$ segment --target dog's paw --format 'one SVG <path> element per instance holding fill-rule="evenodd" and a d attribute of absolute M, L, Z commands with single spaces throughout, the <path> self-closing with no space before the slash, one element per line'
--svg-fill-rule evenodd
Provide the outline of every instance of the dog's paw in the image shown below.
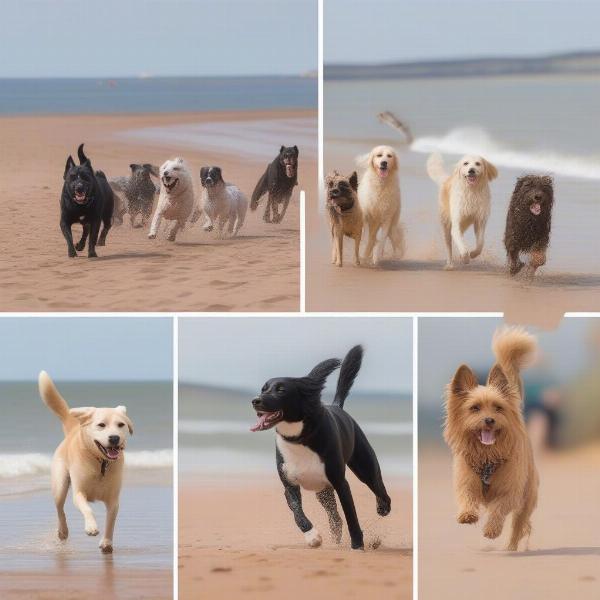
<path fill-rule="evenodd" d="M 97 258 L 98 256 L 96 252 L 95 253 L 95 249 L 94 251 L 89 251 L 88 254 L 88 258 Z"/>
<path fill-rule="evenodd" d="M 391 501 L 388 499 L 377 499 L 377 513 L 381 516 L 386 516 L 390 513 L 391 509 Z"/>
<path fill-rule="evenodd" d="M 156 238 L 156 234 L 150 233 L 148 235 L 148 239 L 154 239 Z"/>
<path fill-rule="evenodd" d="M 75 249 L 78 251 L 83 251 L 85 247 L 85 242 L 79 242 L 75 245 Z"/>
<path fill-rule="evenodd" d="M 208 232 L 212 232 L 213 231 L 213 227 L 211 224 L 210 226 L 206 226 L 204 227 L 204 231 Z"/>
<path fill-rule="evenodd" d="M 63 527 L 65 528 L 59 528 L 57 532 L 58 538 L 61 540 L 65 540 L 68 538 L 69 532 L 67 527 Z"/>
<path fill-rule="evenodd" d="M 316 548 L 321 546 L 322 542 L 322 538 L 317 529 L 313 527 L 313 528 L 304 534 L 307 545 L 312 548 Z"/>
<path fill-rule="evenodd" d="M 111 540 L 104 538 L 104 540 L 103 538 L 99 544 L 99 547 L 103 554 L 109 554 L 113 552 L 113 549 L 112 540 Z"/>
<path fill-rule="evenodd" d="M 469 253 L 470 258 L 473 259 L 477 258 L 481 253 L 481 251 L 475 250 L 474 250 Z"/>
<path fill-rule="evenodd" d="M 449 271 L 454 270 L 455 266 L 453 262 L 447 262 L 444 267 L 444 270 Z"/>
<path fill-rule="evenodd" d="M 488 522 L 485 526 L 483 532 L 484 537 L 491 539 L 495 539 L 501 535 L 502 531 L 502 524 L 494 522 Z"/>
<path fill-rule="evenodd" d="M 91 524 L 85 526 L 85 533 L 89 536 L 95 536 L 99 534 L 99 531 L 96 523 L 91 523 Z"/>
<path fill-rule="evenodd" d="M 70 258 L 77 257 L 77 253 L 74 248 L 73 250 L 68 250 L 68 255 Z"/>
<path fill-rule="evenodd" d="M 470 255 L 467 251 L 467 253 L 463 254 L 460 255 L 460 259 L 463 265 L 468 265 L 470 261 Z"/>
<path fill-rule="evenodd" d="M 472 524 L 478 522 L 479 516 L 475 512 L 465 511 L 458 515 L 457 519 L 458 523 L 463 524 Z"/>
<path fill-rule="evenodd" d="M 102 247 L 106 245 L 106 241 L 103 239 L 99 239 L 97 243 L 98 246 Z"/>
<path fill-rule="evenodd" d="M 168 241 L 173 242 L 176 240 L 176 236 L 173 234 L 169 234 L 167 238 Z"/>
<path fill-rule="evenodd" d="M 364 551 L 364 543 L 361 539 L 361 541 L 355 541 L 351 542 L 351 546 L 352 550 L 357 550 Z"/>
<path fill-rule="evenodd" d="M 339 260 L 334 263 L 337 267 L 342 267 L 343 265 L 342 261 L 340 260 Z"/>

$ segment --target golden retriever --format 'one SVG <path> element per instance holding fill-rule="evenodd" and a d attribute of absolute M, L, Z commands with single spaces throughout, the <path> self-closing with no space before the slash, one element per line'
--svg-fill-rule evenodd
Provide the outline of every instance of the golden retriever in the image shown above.
<path fill-rule="evenodd" d="M 368 227 L 368 238 L 364 258 L 366 262 L 374 262 L 376 265 L 383 256 L 386 240 L 390 240 L 396 258 L 401 258 L 404 252 L 404 241 L 400 222 L 401 202 L 398 175 L 398 160 L 397 155 L 393 148 L 384 145 L 373 148 L 369 154 L 358 159 L 357 164 L 364 169 L 358 188 L 358 195 L 359 203 L 363 213 L 364 222 Z M 374 249 L 378 241 L 378 234 L 381 230 L 382 236 L 379 242 L 377 252 L 373 258 Z"/>
<path fill-rule="evenodd" d="M 446 268 L 450 269 L 454 267 L 452 243 L 456 245 L 461 261 L 465 264 L 480 255 L 483 249 L 485 228 L 489 217 L 491 196 L 489 183 L 499 175 L 496 167 L 482 157 L 466 155 L 458 161 L 452 174 L 447 174 L 442 157 L 439 153 L 434 153 L 427 160 L 427 171 L 432 180 L 440 186 L 439 201 L 441 221 L 447 250 L 447 263 Z M 465 231 L 473 225 L 476 241 L 476 248 L 469 252 L 463 236 Z"/>
<path fill-rule="evenodd" d="M 64 507 L 70 483 L 73 487 L 73 501 L 84 517 L 86 535 L 95 536 L 100 532 L 89 502 L 103 501 L 107 511 L 105 533 L 99 545 L 102 553 L 111 553 L 113 549 L 113 533 L 118 510 L 124 460 L 124 451 L 128 435 L 133 433 L 133 426 L 126 413 L 126 407 L 106 408 L 83 407 L 70 409 L 46 372 L 42 371 L 39 376 L 39 389 L 42 400 L 61 420 L 65 437 L 56 450 L 51 464 L 51 485 L 58 515 L 58 536 L 62 541 L 68 537 L 68 530 Z"/>

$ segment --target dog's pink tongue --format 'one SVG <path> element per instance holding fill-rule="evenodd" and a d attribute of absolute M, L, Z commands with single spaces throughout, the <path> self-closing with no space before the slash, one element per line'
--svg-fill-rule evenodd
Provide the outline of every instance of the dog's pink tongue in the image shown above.
<path fill-rule="evenodd" d="M 286 175 L 289 179 L 290 178 L 294 176 L 295 172 L 294 166 L 290 164 L 287 164 L 285 165 Z"/>
<path fill-rule="evenodd" d="M 532 213 L 533 214 L 537 216 L 541 214 L 541 206 L 539 203 L 535 203 L 530 206 L 530 210 Z"/>
<path fill-rule="evenodd" d="M 379 172 L 379 176 L 382 178 L 386 178 L 388 175 L 388 169 L 381 169 L 380 167 Z"/>
<path fill-rule="evenodd" d="M 254 426 L 250 428 L 250 431 L 254 432 L 262 430 L 264 428 L 266 419 L 267 419 L 268 413 L 263 413 L 258 417 L 258 421 L 257 422 Z"/>
<path fill-rule="evenodd" d="M 107 448 L 107 454 L 109 458 L 114 459 L 118 458 L 119 456 L 119 452 L 120 452 L 118 448 Z"/>
<path fill-rule="evenodd" d="M 495 443 L 495 435 L 494 431 L 490 430 L 482 430 L 481 433 L 480 438 L 482 443 L 486 445 L 491 445 Z"/>

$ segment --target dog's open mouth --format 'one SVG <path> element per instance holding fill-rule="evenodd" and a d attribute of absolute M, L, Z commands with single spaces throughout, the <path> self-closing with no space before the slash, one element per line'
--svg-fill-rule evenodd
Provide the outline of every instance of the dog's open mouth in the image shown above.
<path fill-rule="evenodd" d="M 120 456 L 123 447 L 106 447 L 101 444 L 96 440 L 95 441 L 97 446 L 103 455 L 110 460 L 117 460 Z"/>
<path fill-rule="evenodd" d="M 466 177 L 466 179 L 469 185 L 473 185 L 477 180 L 477 175 L 475 174 L 468 174 Z"/>
<path fill-rule="evenodd" d="M 482 429 L 479 433 L 479 438 L 481 443 L 485 445 L 493 445 L 496 440 L 496 435 L 494 430 Z"/>
<path fill-rule="evenodd" d="M 530 206 L 530 212 L 534 215 L 538 216 L 540 215 L 542 210 L 541 205 L 540 203 L 535 203 L 531 205 Z"/>
<path fill-rule="evenodd" d="M 250 429 L 253 432 L 266 430 L 271 428 L 283 419 L 283 411 L 267 412 L 257 411 L 258 420 L 256 424 Z"/>
<path fill-rule="evenodd" d="M 385 178 L 388 176 L 389 172 L 388 168 L 386 167 L 379 167 L 378 170 L 378 174 L 380 178 Z"/>
<path fill-rule="evenodd" d="M 174 179 L 168 182 L 163 179 L 163 184 L 165 187 L 169 192 L 173 190 L 177 184 L 178 183 L 178 179 Z"/>
<path fill-rule="evenodd" d="M 285 172 L 287 177 L 290 178 L 294 177 L 296 173 L 296 166 L 293 164 L 289 163 L 285 163 Z"/>
<path fill-rule="evenodd" d="M 75 191 L 74 195 L 74 199 L 76 203 L 81 204 L 85 204 L 87 200 L 87 196 L 86 192 L 82 191 Z"/>

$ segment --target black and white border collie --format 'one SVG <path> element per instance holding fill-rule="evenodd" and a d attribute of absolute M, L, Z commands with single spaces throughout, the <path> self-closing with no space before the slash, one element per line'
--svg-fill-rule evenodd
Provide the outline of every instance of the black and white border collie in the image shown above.
<path fill-rule="evenodd" d="M 378 514 L 384 516 L 390 513 L 391 501 L 384 485 L 377 457 L 366 436 L 354 419 L 342 407 L 361 365 L 363 353 L 361 345 L 350 350 L 341 365 L 335 397 L 331 405 L 322 405 L 321 394 L 328 376 L 340 366 L 340 359 L 329 359 L 318 364 L 304 378 L 282 377 L 268 380 L 252 403 L 259 419 L 251 431 L 261 431 L 276 427 L 276 459 L 278 472 L 285 489 L 285 497 L 297 524 L 310 547 L 319 547 L 322 542 L 321 536 L 302 510 L 301 489 L 316 492 L 317 498 L 327 512 L 333 541 L 341 543 L 342 521 L 338 512 L 334 492 L 336 492 L 345 516 L 353 549 L 364 549 L 363 534 L 357 516 L 351 490 L 345 475 L 346 466 L 375 493 Z"/>

